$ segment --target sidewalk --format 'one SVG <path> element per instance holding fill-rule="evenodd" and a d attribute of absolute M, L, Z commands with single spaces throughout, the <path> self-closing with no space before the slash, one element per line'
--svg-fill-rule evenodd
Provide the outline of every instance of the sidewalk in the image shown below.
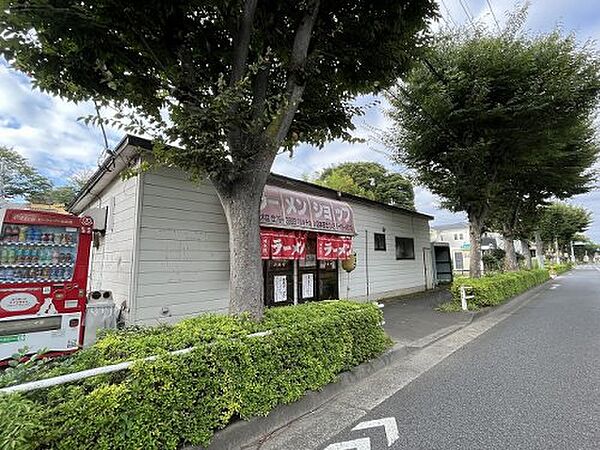
<path fill-rule="evenodd" d="M 397 345 L 413 347 L 421 347 L 468 324 L 472 319 L 472 312 L 459 312 L 451 313 L 434 311 L 438 305 L 451 299 L 451 295 L 447 288 L 443 287 L 430 291 L 422 292 L 381 301 L 385 305 L 383 309 L 385 322 L 384 329 Z"/>

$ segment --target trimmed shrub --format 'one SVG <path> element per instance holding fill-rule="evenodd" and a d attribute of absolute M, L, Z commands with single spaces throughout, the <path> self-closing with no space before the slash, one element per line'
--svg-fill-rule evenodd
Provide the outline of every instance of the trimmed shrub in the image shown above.
<path fill-rule="evenodd" d="M 257 324 L 245 319 L 221 316 L 202 316 L 168 327 L 130 329 L 106 333 L 94 346 L 35 375 L 39 378 L 61 373 L 67 373 L 129 359 L 156 354 L 161 356 L 153 361 L 138 361 L 130 370 L 20 395 L 0 396 L 0 408 L 10 407 L 12 412 L 0 413 L 0 442 L 27 442 L 28 447 L 14 448 L 97 449 L 141 448 L 146 449 L 175 449 L 185 445 L 207 445 L 214 432 L 236 419 L 267 415 L 275 406 L 296 401 L 309 390 L 316 390 L 335 380 L 339 373 L 381 354 L 392 343 L 381 328 L 382 314 L 376 305 L 336 301 L 269 309 L 263 321 Z M 171 355 L 166 352 L 196 346 L 189 354 Z M 248 338 L 250 332 L 272 330 L 272 335 Z M 28 425 L 19 429 L 12 425 L 20 416 Z"/>
<path fill-rule="evenodd" d="M 572 269 L 574 265 L 570 262 L 566 262 L 568 263 L 554 264 L 548 265 L 548 270 L 549 270 L 551 274 L 559 275 L 568 271 Z"/>
<path fill-rule="evenodd" d="M 474 298 L 468 300 L 469 307 L 473 309 L 478 309 L 482 307 L 493 306 L 497 305 L 531 288 L 544 282 L 549 279 L 549 274 L 547 270 L 539 269 L 494 274 L 476 279 L 463 277 L 459 277 L 455 279 L 451 287 L 453 302 L 460 304 L 460 290 L 461 286 L 470 286 L 473 288 L 470 295 L 474 295 Z"/>

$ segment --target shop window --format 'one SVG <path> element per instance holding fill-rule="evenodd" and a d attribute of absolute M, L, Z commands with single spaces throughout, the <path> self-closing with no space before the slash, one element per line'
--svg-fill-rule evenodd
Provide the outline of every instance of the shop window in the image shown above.
<path fill-rule="evenodd" d="M 386 251 L 386 235 L 381 233 L 374 233 L 374 250 L 379 251 Z"/>
<path fill-rule="evenodd" d="M 396 249 L 396 260 L 409 259 L 415 259 L 414 248 L 414 240 L 411 238 L 407 238 L 395 237 Z"/>

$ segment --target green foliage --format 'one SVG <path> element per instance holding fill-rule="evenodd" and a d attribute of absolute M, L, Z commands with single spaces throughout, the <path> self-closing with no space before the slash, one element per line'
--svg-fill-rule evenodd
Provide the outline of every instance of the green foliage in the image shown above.
<path fill-rule="evenodd" d="M 600 95 L 600 61 L 591 45 L 580 45 L 572 35 L 564 35 L 558 30 L 548 34 L 532 35 L 518 29 L 525 12 L 520 10 L 511 20 L 510 30 L 497 33 L 477 27 L 467 27 L 438 35 L 431 49 L 397 87 L 387 95 L 393 107 L 390 115 L 395 124 L 389 142 L 399 160 L 416 171 L 417 179 L 444 200 L 445 206 L 456 211 L 465 211 L 476 234 L 483 225 L 497 229 L 510 239 L 530 233 L 538 205 L 553 197 L 563 198 L 589 190 L 593 175 L 590 169 L 598 153 L 594 119 Z M 472 271 L 478 272 L 478 249 L 472 244 Z"/>
<path fill-rule="evenodd" d="M 289 2 L 271 1 L 252 2 L 220 0 L 208 3 L 189 1 L 168 2 L 151 0 L 142 3 L 133 1 L 61 1 L 35 0 L 22 7 L 21 2 L 8 0 L 0 17 L 4 55 L 12 64 L 31 75 L 39 88 L 73 100 L 94 99 L 118 106 L 132 106 L 131 115 L 123 111 L 115 119 L 127 131 L 145 131 L 181 142 L 183 149 L 171 149 L 161 155 L 192 173 L 217 173 L 234 177 L 245 169 L 267 134 L 276 140 L 275 152 L 283 142 L 289 149 L 301 141 L 319 145 L 333 138 L 349 138 L 348 129 L 353 129 L 352 116 L 361 110 L 351 102 L 356 95 L 377 91 L 392 84 L 423 46 L 427 23 L 436 16 L 437 6 L 433 0 L 402 1 L 391 4 L 359 0 Z M 291 125 L 287 120 L 289 105 L 296 113 Z M 160 118 L 161 109 L 169 114 L 169 123 Z M 303 51 L 302 42 L 310 43 L 310 47 Z M 245 31 L 243 18 L 251 27 Z"/>
<path fill-rule="evenodd" d="M 28 200 L 34 200 L 43 194 L 51 188 L 51 183 L 34 168 L 25 157 L 21 156 L 17 151 L 6 147 L 0 146 L 0 188 L 2 188 L 1 194 L 6 198 L 22 197 Z"/>
<path fill-rule="evenodd" d="M 317 178 L 313 180 L 315 183 L 344 192 L 378 201 L 384 203 L 414 210 L 414 192 L 411 182 L 401 174 L 390 172 L 381 164 L 372 162 L 348 162 L 333 166 L 322 171 Z"/>
<path fill-rule="evenodd" d="M 573 268 L 573 264 L 569 262 L 565 263 L 557 264 L 551 264 L 547 265 L 547 269 L 550 273 L 551 274 L 556 275 L 560 275 L 572 269 Z"/>
<path fill-rule="evenodd" d="M 2 424 L 2 429 L 0 432 L 0 448 L 4 450 L 32 450 L 36 448 L 36 433 L 41 427 L 41 414 L 38 405 L 20 395 L 0 395 L 0 424 Z"/>
<path fill-rule="evenodd" d="M 502 249 L 495 249 L 484 252 L 482 256 L 482 260 L 484 264 L 485 272 L 495 272 L 502 271 L 504 263 L 505 254 L 506 252 Z"/>
<path fill-rule="evenodd" d="M 42 349 L 32 355 L 28 355 L 28 347 L 20 348 L 17 353 L 13 354 L 11 358 L 8 362 L 8 367 L 2 372 L 0 372 L 0 386 L 5 386 L 22 383 L 35 376 L 35 374 L 41 370 L 47 361 L 44 357 L 44 354 L 47 353 L 47 349 Z"/>
<path fill-rule="evenodd" d="M 16 439 L 27 441 L 31 448 L 82 449 L 177 449 L 184 445 L 207 445 L 215 431 L 236 419 L 267 415 L 275 406 L 296 401 L 308 390 L 316 390 L 335 380 L 336 375 L 380 354 L 392 344 L 380 325 L 382 313 L 375 305 L 333 301 L 270 309 L 260 324 L 246 319 L 211 315 L 190 319 L 171 327 L 141 328 L 110 332 L 101 338 L 97 344 L 62 362 L 62 370 L 50 369 L 48 374 L 38 374 L 37 378 L 60 372 L 65 373 L 141 356 L 160 354 L 157 360 L 136 362 L 130 371 L 85 380 L 20 396 L 2 396 L 0 406 L 14 403 L 13 412 L 0 412 L 0 442 Z M 186 348 L 193 345 L 196 349 L 186 354 L 170 355 L 166 351 Z M 19 418 L 25 419 L 27 427 L 15 430 L 9 426 Z M 248 337 L 248 333 L 271 330 L 272 334 L 260 337 Z"/>
<path fill-rule="evenodd" d="M 482 307 L 495 306 L 549 279 L 549 275 L 548 270 L 542 269 L 534 269 L 488 275 L 478 279 L 459 277 L 455 279 L 451 287 L 451 291 L 454 303 L 460 304 L 460 286 L 471 286 L 474 298 L 467 301 L 470 308 L 478 309 Z"/>
<path fill-rule="evenodd" d="M 571 205 L 565 203 L 555 202 L 548 206 L 543 210 L 539 224 L 539 229 L 541 236 L 545 243 L 553 245 L 555 239 L 558 239 L 559 245 L 564 246 L 568 245 L 571 240 L 575 238 L 576 234 L 585 231 L 592 222 L 591 213 L 584 208 Z"/>

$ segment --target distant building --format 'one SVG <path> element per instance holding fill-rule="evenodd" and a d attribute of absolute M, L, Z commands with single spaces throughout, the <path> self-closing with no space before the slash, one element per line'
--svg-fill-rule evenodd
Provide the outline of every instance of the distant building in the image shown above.
<path fill-rule="evenodd" d="M 470 261 L 470 237 L 469 232 L 470 228 L 468 222 L 464 221 L 445 225 L 431 226 L 431 242 L 444 242 L 450 244 L 450 250 L 454 271 L 458 273 L 468 273 Z M 483 232 L 481 243 L 483 252 L 498 249 L 504 249 L 504 240 L 500 234 L 495 232 Z M 514 241 L 515 251 L 523 255 L 524 251 L 521 241 Z"/>

